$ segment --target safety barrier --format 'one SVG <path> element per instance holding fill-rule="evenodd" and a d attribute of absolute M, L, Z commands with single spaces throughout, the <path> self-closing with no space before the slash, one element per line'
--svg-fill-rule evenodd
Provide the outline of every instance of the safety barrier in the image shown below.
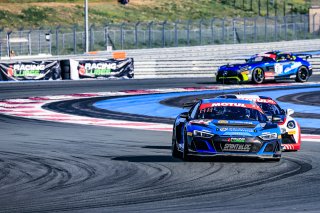
<path fill-rule="evenodd" d="M 211 45 L 204 46 L 182 47 L 171 48 L 149 49 L 127 50 L 126 53 L 128 58 L 134 58 L 134 78 L 142 79 L 143 78 L 163 78 L 186 77 L 213 77 L 219 66 L 230 63 L 243 63 L 244 59 L 256 53 L 274 50 L 280 50 L 290 52 L 297 52 L 320 51 L 320 39 L 315 39 L 313 40 L 306 40 L 264 43 L 246 44 Z M 81 55 L 73 55 L 61 57 L 50 57 L 42 60 L 55 60 L 84 59 L 108 59 L 113 57 L 111 52 L 102 51 Z M 320 55 L 314 55 L 314 57 L 309 59 L 313 66 L 314 74 L 320 74 Z M 65 65 L 62 65 L 62 77 L 66 79 L 70 78 L 70 75 L 64 75 Z M 9 62 L 15 61 L 13 57 Z"/>

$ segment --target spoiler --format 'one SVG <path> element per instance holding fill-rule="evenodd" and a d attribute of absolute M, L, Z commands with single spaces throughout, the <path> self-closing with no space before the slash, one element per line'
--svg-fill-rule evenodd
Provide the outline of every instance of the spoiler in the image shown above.
<path fill-rule="evenodd" d="M 312 58 L 312 55 L 311 54 L 307 54 L 302 53 L 298 54 L 294 54 L 295 56 L 302 57 L 300 56 L 305 57 L 306 61 L 308 58 Z"/>
<path fill-rule="evenodd" d="M 199 100 L 200 99 L 196 99 L 191 102 L 189 102 L 183 103 L 183 108 L 190 108 L 194 106 Z"/>

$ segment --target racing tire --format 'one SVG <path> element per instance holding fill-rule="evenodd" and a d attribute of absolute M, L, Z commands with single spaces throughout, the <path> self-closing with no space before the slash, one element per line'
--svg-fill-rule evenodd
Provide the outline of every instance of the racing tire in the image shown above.
<path fill-rule="evenodd" d="M 281 159 L 281 157 L 277 157 L 269 159 L 269 161 L 275 162 L 279 162 Z"/>
<path fill-rule="evenodd" d="M 310 76 L 308 68 L 304 66 L 301 66 L 298 70 L 296 74 L 296 78 L 295 81 L 298 82 L 307 82 Z"/>
<path fill-rule="evenodd" d="M 185 130 L 184 135 L 183 141 L 184 143 L 184 147 L 182 155 L 182 159 L 185 161 L 189 161 L 191 160 L 191 156 L 189 154 L 188 147 L 187 142 L 188 144 L 187 139 L 187 134 Z"/>
<path fill-rule="evenodd" d="M 216 83 L 221 84 L 222 84 L 222 80 L 219 79 L 220 76 L 217 76 L 216 79 Z"/>
<path fill-rule="evenodd" d="M 255 68 L 252 73 L 252 82 L 256 84 L 260 84 L 264 82 L 265 77 L 264 72 L 262 69 L 263 68 Z"/>
<path fill-rule="evenodd" d="M 181 151 L 180 153 L 177 147 L 176 140 L 173 136 L 172 141 L 172 147 L 171 145 L 172 157 L 175 158 L 180 158 L 181 160 L 182 155 Z"/>

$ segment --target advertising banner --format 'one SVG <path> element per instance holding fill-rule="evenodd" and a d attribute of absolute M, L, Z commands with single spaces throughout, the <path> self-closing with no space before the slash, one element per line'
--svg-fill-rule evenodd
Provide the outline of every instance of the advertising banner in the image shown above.
<path fill-rule="evenodd" d="M 88 78 L 99 79 L 111 78 L 118 79 L 129 79 L 134 77 L 134 63 L 133 58 L 128 58 L 119 60 L 111 59 L 105 60 L 101 59 L 83 60 L 78 60 L 70 59 L 71 79 L 75 80 L 80 79 L 90 79 Z"/>
<path fill-rule="evenodd" d="M 33 80 L 57 80 L 61 79 L 61 72 L 60 63 L 57 61 L 34 61 L 30 62 L 26 62 L 8 63 L 0 63 L 0 80 L 9 81 Z"/>

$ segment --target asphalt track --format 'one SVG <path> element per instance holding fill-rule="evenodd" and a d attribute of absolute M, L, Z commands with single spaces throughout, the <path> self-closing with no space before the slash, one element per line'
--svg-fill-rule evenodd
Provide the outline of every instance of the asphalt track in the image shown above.
<path fill-rule="evenodd" d="M 301 151 L 284 153 L 283 159 L 279 162 L 263 162 L 254 160 L 234 158 L 199 159 L 199 162 L 184 162 L 170 157 L 171 136 L 170 132 L 149 131 L 48 122 L 0 115 L 1 134 L 0 143 L 0 212 L 58 212 L 63 211 L 86 212 L 212 212 L 270 212 L 274 211 L 287 212 L 320 212 L 320 142 L 303 142 Z M 159 80 L 109 81 L 53 82 L 0 84 L 0 99 L 89 92 L 113 91 L 135 89 L 199 86 L 212 85 L 211 79 L 165 79 Z M 315 76 L 310 80 L 319 81 L 319 77 Z"/>

